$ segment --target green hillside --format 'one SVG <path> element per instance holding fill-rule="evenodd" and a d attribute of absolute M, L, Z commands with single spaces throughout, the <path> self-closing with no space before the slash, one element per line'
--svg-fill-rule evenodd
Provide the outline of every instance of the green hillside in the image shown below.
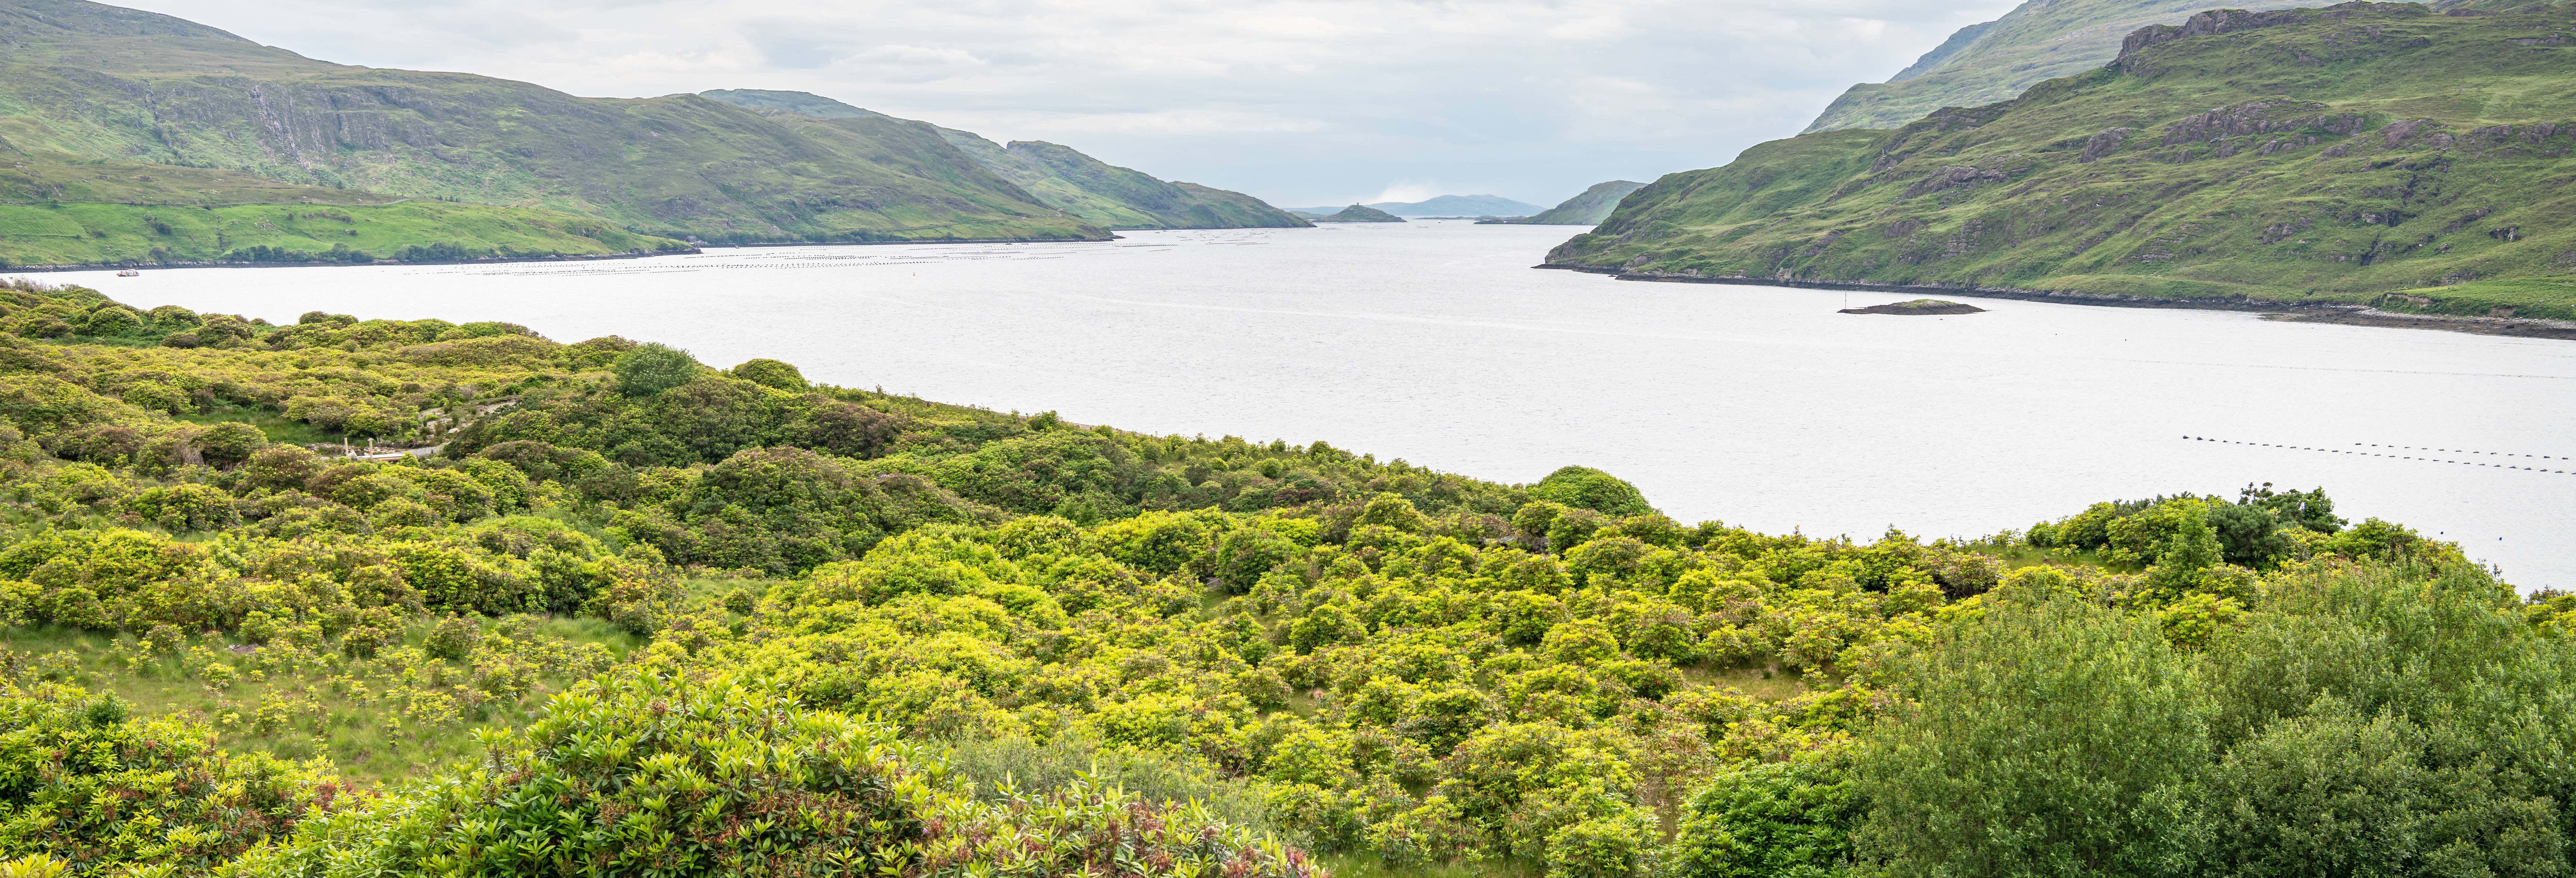
<path fill-rule="evenodd" d="M 1555 249 L 1549 263 L 1649 277 L 1989 287 L 2107 297 L 2374 303 L 2385 309 L 2464 315 L 2576 318 L 2575 190 L 2576 37 L 2565 14 L 2442 15 L 2416 4 L 2354 4 L 2319 10 L 2200 13 L 2186 25 L 2138 31 L 2115 66 L 2040 84 L 2018 100 L 1970 109 L 1949 108 L 1895 131 L 1839 130 L 1758 145 L 1725 167 L 1670 175 L 1629 197 L 1602 226 Z"/>
<path fill-rule="evenodd" d="M 1247 195 L 1187 183 L 1167 182 L 1131 169 L 1108 165 L 1068 147 L 1037 141 L 1014 141 L 1006 147 L 973 133 L 913 122 L 936 131 L 950 145 L 994 175 L 1019 187 L 1039 202 L 1090 223 L 1114 229 L 1292 227 L 1308 224 Z M 704 92 L 702 96 L 760 111 L 790 125 L 803 117 L 829 120 L 892 117 L 805 92 L 742 89 Z"/>
<path fill-rule="evenodd" d="M 1113 228 L 1206 228 L 1301 227 L 1309 224 L 1245 194 L 1185 183 L 1164 181 L 1131 169 L 1109 165 L 1069 147 L 1040 141 L 1012 141 L 1005 148 L 971 133 L 942 129 L 944 136 L 994 172 L 1024 187 L 1041 201 L 1086 220 Z"/>
<path fill-rule="evenodd" d="M 1884 84 L 1856 84 L 1833 102 L 1806 128 L 1807 133 L 1848 128 L 1896 128 L 1946 106 L 1975 106 L 2011 99 L 2040 81 L 2082 73 L 2114 59 L 2125 35 L 2150 24 L 2177 24 L 2196 12 L 2231 6 L 2216 0 L 2028 0 L 1998 19 L 1964 28 Z M 2325 0 L 2266 0 L 2262 8 L 2324 5 Z"/>
<path fill-rule="evenodd" d="M 380 259 L 435 261 L 476 258 L 606 254 L 686 249 L 679 241 L 633 234 L 594 219 L 555 211 L 434 202 L 342 207 L 260 204 L 201 208 L 66 201 L 48 205 L 0 204 L 0 267 L 209 262 L 364 262 Z"/>
<path fill-rule="evenodd" d="M 1553 208 L 1529 216 L 1503 219 L 1479 220 L 1481 224 L 1596 225 L 1610 215 L 1624 197 L 1647 184 L 1618 180 L 1596 184 Z"/>
<path fill-rule="evenodd" d="M 369 192 L 281 183 L 234 171 L 105 161 L 31 157 L 0 168 L 0 267 L 18 267 L 230 261 L 353 262 L 397 258 L 443 260 L 501 256 L 592 255 L 686 249 L 681 241 L 632 233 L 600 220 L 551 210 L 401 199 Z"/>
<path fill-rule="evenodd" d="M 648 99 L 581 98 L 526 83 L 462 74 L 370 69 L 316 61 L 179 19 L 74 0 L 0 2 L 0 136 L 17 151 L 237 171 L 285 183 L 379 192 L 401 197 L 547 209 L 594 217 L 635 232 L 718 241 L 816 241 L 984 239 L 1097 239 L 1106 231 L 1038 203 L 948 146 L 925 126 L 882 118 L 838 119 L 826 130 L 784 126 L 745 108 L 688 94 Z"/>
<path fill-rule="evenodd" d="M 1315 218 L 1312 222 L 1323 223 L 1371 223 L 1406 222 L 1403 218 L 1369 206 L 1358 204 L 1352 204 L 1335 213 Z"/>

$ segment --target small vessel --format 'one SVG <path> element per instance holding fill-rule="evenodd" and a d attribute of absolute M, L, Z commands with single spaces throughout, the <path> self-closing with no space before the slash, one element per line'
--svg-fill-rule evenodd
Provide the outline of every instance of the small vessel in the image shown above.
<path fill-rule="evenodd" d="M 120 277 L 134 277 L 139 276 L 140 272 L 138 270 L 128 269 L 118 271 L 115 276 Z"/>

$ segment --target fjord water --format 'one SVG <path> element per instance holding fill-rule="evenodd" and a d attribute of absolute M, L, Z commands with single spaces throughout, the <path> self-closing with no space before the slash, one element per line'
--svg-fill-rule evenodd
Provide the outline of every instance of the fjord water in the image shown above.
<path fill-rule="evenodd" d="M 2524 590 L 2576 583 L 2576 342 L 2266 321 L 2245 313 L 2091 307 L 1963 298 L 1991 311 L 1954 317 L 1843 315 L 1836 310 L 1912 297 L 1763 287 L 1644 283 L 1528 267 L 1576 229 L 1436 222 L 1272 230 L 1131 232 L 1116 243 L 720 248 L 696 255 L 605 262 L 147 271 L 143 276 L 60 275 L 136 305 L 173 304 L 289 322 L 311 308 L 375 318 L 514 321 L 565 342 L 606 334 L 672 343 L 719 367 L 762 356 L 796 363 L 810 379 L 1160 433 L 1314 441 L 1489 479 L 1527 483 L 1564 464 L 1594 465 L 1630 480 L 1673 517 L 1870 540 L 1891 526 L 1922 536 L 1976 536 L 2077 512 L 2092 501 L 2187 491 L 2230 495 L 2250 481 L 2328 490 L 2345 517 L 2382 516 L 2458 542 Z"/>

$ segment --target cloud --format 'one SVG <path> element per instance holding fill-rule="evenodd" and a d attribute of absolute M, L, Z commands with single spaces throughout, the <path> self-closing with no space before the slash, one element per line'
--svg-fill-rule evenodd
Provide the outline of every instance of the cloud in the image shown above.
<path fill-rule="evenodd" d="M 875 110 L 978 132 L 994 139 L 1049 139 L 1160 176 L 1251 192 L 1280 204 L 1420 199 L 1440 180 L 1546 205 L 1603 179 L 1641 179 L 1722 163 L 1750 144 L 1791 135 L 1852 82 L 1882 81 L 1959 27 L 2001 15 L 2014 0 L 1927 4 L 1914 0 L 1265 0 L 858 0 L 830 5 L 783 0 L 440 0 L 434 12 L 401 0 L 126 0 L 321 59 L 371 66 L 455 70 L 526 80 L 583 95 L 634 97 L 727 87 L 809 90 Z"/>
<path fill-rule="evenodd" d="M 1480 194 L 1476 193 L 1450 193 L 1431 180 L 1400 180 L 1387 185 L 1374 196 L 1364 199 L 1359 203 L 1404 202 L 1419 202 L 1443 194 Z"/>

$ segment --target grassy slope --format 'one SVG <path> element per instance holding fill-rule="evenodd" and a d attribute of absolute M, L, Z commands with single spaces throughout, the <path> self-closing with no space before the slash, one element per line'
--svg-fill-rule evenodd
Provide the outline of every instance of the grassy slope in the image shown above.
<path fill-rule="evenodd" d="M 816 136 L 789 129 L 744 108 L 691 95 L 635 100 L 580 98 L 525 83 L 462 74 L 366 69 L 315 61 L 177 19 L 69 0 L 24 0 L 0 7 L 0 135 L 19 150 L 235 170 L 285 182 L 580 213 L 648 233 L 729 241 L 976 238 L 1097 239 L 1104 231 L 1033 201 L 950 150 L 917 150 L 938 140 L 867 131 L 858 136 Z"/>
<path fill-rule="evenodd" d="M 1646 185 L 1631 181 L 1608 181 L 1591 186 L 1583 192 L 1550 209 L 1525 218 L 1483 221 L 1496 224 L 1578 225 L 1588 226 L 1597 224 L 1609 216 L 1625 196 Z"/>
<path fill-rule="evenodd" d="M 996 173 L 1022 186 L 1041 201 L 1095 223 L 1113 228 L 1223 228 L 1304 226 L 1308 224 L 1245 194 L 1185 183 L 1167 182 L 1128 168 L 1110 166 L 1066 146 L 1034 141 L 1015 141 L 1005 147 L 969 132 L 940 129 L 949 141 Z"/>
<path fill-rule="evenodd" d="M 1885 84 L 1858 83 L 1829 105 L 1807 129 L 1808 133 L 1847 128 L 1896 128 L 1946 106 L 1976 106 L 2008 100 L 2041 81 L 2082 73 L 2114 59 L 2126 34 L 2151 24 L 2174 24 L 2201 10 L 2246 7 L 2246 3 L 2211 0 L 2028 0 L 1999 19 L 1964 29 Z M 2329 0 L 2265 0 L 2258 8 L 2324 5 Z"/>
<path fill-rule="evenodd" d="M 631 234 L 595 219 L 549 210 L 431 202 L 409 202 L 391 205 L 322 207 L 293 204 L 265 204 L 212 207 L 65 202 L 57 204 L 0 204 L 0 266 L 75 265 L 212 261 L 241 249 L 262 246 L 321 254 L 339 243 L 378 258 L 391 258 L 409 244 L 452 243 L 500 255 L 595 255 L 649 250 L 669 240 Z"/>
<path fill-rule="evenodd" d="M 2164 42 L 2135 53 L 2119 68 L 2051 81 L 2013 102 L 1938 114 L 1895 131 L 1842 130 L 1758 145 L 1724 168 L 1670 175 L 1629 198 L 1609 221 L 1552 252 L 1551 263 L 1683 275 L 2011 287 L 2125 295 L 2377 303 L 2389 309 L 2470 315 L 2513 304 L 2519 316 L 2576 317 L 2569 273 L 2576 265 L 2575 193 L 2576 39 L 2563 15 L 2442 16 L 2408 3 L 2286 13 L 2294 23 Z"/>

